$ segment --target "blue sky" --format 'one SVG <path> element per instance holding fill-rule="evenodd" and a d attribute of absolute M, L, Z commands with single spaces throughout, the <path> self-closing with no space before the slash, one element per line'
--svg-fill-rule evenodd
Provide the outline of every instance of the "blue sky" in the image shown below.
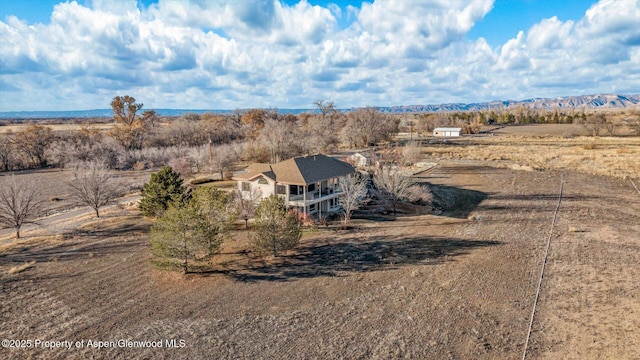
<path fill-rule="evenodd" d="M 640 92 L 640 0 L 452 0 L 318 1 L 271 0 L 215 1 L 82 0 L 75 3 L 47 0 L 0 1 L 0 6 L 0 111 L 39 110 L 75 110 L 107 107 L 112 96 L 130 94 L 150 108 L 194 108 L 309 107 L 317 99 L 334 100 L 339 107 L 472 102 L 613 92 L 627 94 Z"/>
<path fill-rule="evenodd" d="M 491 46 L 499 46 L 515 35 L 521 30 L 525 30 L 542 19 L 556 16 L 561 20 L 579 20 L 588 8 L 597 2 L 590 0 L 499 0 L 494 2 L 493 9 L 466 34 L 468 39 L 476 39 L 483 36 Z M 62 1 L 58 0 L 2 0 L 0 4 L 0 19 L 5 19 L 8 15 L 13 15 L 31 24 L 39 22 L 48 23 L 54 6 Z M 353 22 L 353 18 L 349 19 L 346 13 L 347 6 L 360 7 L 362 2 L 352 1 L 308 0 L 309 4 L 326 7 L 330 4 L 336 4 L 341 10 L 343 15 L 338 21 L 340 27 L 345 28 Z M 140 7 L 145 7 L 158 2 L 157 0 L 137 1 Z M 294 5 L 300 1 L 294 0 L 282 1 L 289 5 Z M 80 4 L 90 5 L 92 1 L 78 0 Z"/>

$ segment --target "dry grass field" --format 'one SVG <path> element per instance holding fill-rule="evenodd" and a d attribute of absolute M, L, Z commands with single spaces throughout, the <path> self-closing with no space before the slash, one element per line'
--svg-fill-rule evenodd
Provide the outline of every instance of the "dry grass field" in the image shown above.
<path fill-rule="evenodd" d="M 554 170 L 561 171 L 570 170 L 588 174 L 609 176 L 624 179 L 631 177 L 635 179 L 640 178 L 640 137 L 574 137 L 518 135 L 502 135 L 464 138 L 444 141 L 440 140 L 426 141 L 424 149 L 425 154 L 436 159 L 462 159 L 486 161 L 497 167 L 509 167 L 522 170 Z M 540 126 L 532 126 L 536 131 L 540 131 Z M 521 126 L 517 128 L 526 128 Z"/>
<path fill-rule="evenodd" d="M 106 131 L 112 128 L 114 124 L 74 124 L 70 123 L 66 124 L 49 124 L 43 123 L 43 125 L 49 128 L 54 132 L 78 131 L 85 128 L 92 130 Z M 22 131 L 27 128 L 28 124 L 11 124 L 4 126 L 0 126 L 0 135 L 4 134 L 8 134 L 15 133 Z M 37 122 L 34 123 L 38 124 Z"/>
<path fill-rule="evenodd" d="M 307 231 L 298 249 L 281 258 L 260 258 L 249 251 L 247 232 L 240 228 L 213 261 L 213 270 L 185 276 L 150 266 L 148 238 L 149 222 L 133 211 L 120 210 L 100 219 L 85 219 L 69 237 L 26 234 L 25 241 L 0 248 L 0 339 L 85 341 L 83 347 L 67 349 L 0 349 L 0 359 L 148 358 L 299 359 L 318 358 L 521 359 L 553 215 L 557 205 L 562 172 L 564 186 L 528 350 L 527 359 L 640 359 L 640 279 L 636 274 L 640 256 L 640 195 L 624 177 L 637 173 L 638 138 L 601 139 L 595 149 L 583 148 L 588 139 L 537 138 L 520 135 L 499 136 L 427 144 L 426 155 L 440 166 L 419 175 L 418 180 L 430 183 L 442 210 L 438 215 L 403 215 L 394 220 L 355 220 L 350 230 L 322 227 Z M 140 348 L 124 347 L 88 348 L 87 341 L 119 341 L 185 340 L 182 348 Z M 580 162 L 571 163 L 571 156 L 587 158 L 605 168 L 608 177 Z M 556 154 L 545 162 L 538 159 Z M 617 162 L 603 161 L 614 156 Z"/>

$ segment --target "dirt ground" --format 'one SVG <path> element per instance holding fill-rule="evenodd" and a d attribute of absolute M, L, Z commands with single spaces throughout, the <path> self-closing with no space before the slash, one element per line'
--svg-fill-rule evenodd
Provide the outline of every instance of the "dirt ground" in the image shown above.
<path fill-rule="evenodd" d="M 17 182 L 32 181 L 36 184 L 43 201 L 41 210 L 38 216 L 46 216 L 69 210 L 78 207 L 70 197 L 67 184 L 74 179 L 74 170 L 70 169 L 40 169 L 38 170 L 26 170 L 13 172 Z M 120 195 L 125 195 L 137 192 L 141 189 L 144 183 L 149 181 L 151 171 L 147 170 L 143 171 L 115 171 L 113 180 Z M 4 176 L 8 176 L 8 173 L 2 171 L 0 178 Z"/>
<path fill-rule="evenodd" d="M 236 241 L 228 244 L 218 259 L 218 270 L 204 274 L 181 275 L 149 266 L 148 223 L 135 215 L 113 215 L 80 228 L 72 238 L 38 239 L 0 251 L 0 338 L 17 340 L 82 341 L 82 347 L 67 349 L 0 349 L 0 358 L 252 358 L 265 359 L 355 358 L 518 359 L 522 356 L 550 226 L 558 200 L 561 172 L 552 171 L 524 171 L 491 167 L 484 161 L 450 160 L 422 175 L 446 209 L 439 215 L 402 216 L 393 221 L 355 220 L 352 230 L 317 229 L 304 237 L 299 250 L 282 259 L 266 263 L 238 250 L 247 233 L 240 230 Z M 640 359 L 640 277 L 636 275 L 640 258 L 640 196 L 627 180 L 569 172 L 564 174 L 564 190 L 534 322 L 527 358 L 608 359 Z M 118 347 L 118 340 L 162 341 L 163 348 Z M 9 268 L 34 259 L 38 263 L 22 272 L 8 275 Z M 112 347 L 97 349 L 88 346 L 88 341 L 115 342 Z M 168 348 L 165 340 L 184 340 L 184 347 Z"/>

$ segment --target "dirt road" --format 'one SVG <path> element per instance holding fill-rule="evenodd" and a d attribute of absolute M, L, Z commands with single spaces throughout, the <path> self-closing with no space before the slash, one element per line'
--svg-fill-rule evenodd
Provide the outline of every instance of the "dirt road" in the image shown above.
<path fill-rule="evenodd" d="M 32 236 L 52 236 L 71 233 L 80 226 L 95 219 L 95 211 L 91 208 L 87 206 L 63 210 L 44 217 L 38 218 L 35 224 L 25 224 L 21 229 L 21 234 L 23 239 Z M 136 194 L 117 199 L 114 204 L 106 206 L 100 210 L 102 215 L 112 215 L 115 213 L 121 213 L 126 208 L 140 200 L 140 195 Z M 16 241 L 15 236 L 15 229 L 9 228 L 0 229 L 0 246 L 6 245 Z"/>

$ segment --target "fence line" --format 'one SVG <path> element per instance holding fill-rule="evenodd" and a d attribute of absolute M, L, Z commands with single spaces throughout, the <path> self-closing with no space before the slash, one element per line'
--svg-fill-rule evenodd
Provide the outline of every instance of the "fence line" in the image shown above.
<path fill-rule="evenodd" d="M 539 298 L 541 287 L 542 282 L 547 261 L 550 244 L 552 238 L 554 227 L 556 222 L 562 199 L 564 182 L 563 180 L 564 174 L 562 174 L 560 181 L 560 188 L 557 205 L 555 209 L 554 215 L 552 221 L 542 265 L 541 271 L 537 288 L 536 294 L 532 311 L 523 353 L 522 359 L 525 360 L 526 358 L 528 347 L 529 342 L 535 315 L 537 305 Z"/>
<path fill-rule="evenodd" d="M 640 189 L 639 189 L 631 178 L 629 178 L 630 181 L 634 187 L 638 192 L 640 195 Z"/>

